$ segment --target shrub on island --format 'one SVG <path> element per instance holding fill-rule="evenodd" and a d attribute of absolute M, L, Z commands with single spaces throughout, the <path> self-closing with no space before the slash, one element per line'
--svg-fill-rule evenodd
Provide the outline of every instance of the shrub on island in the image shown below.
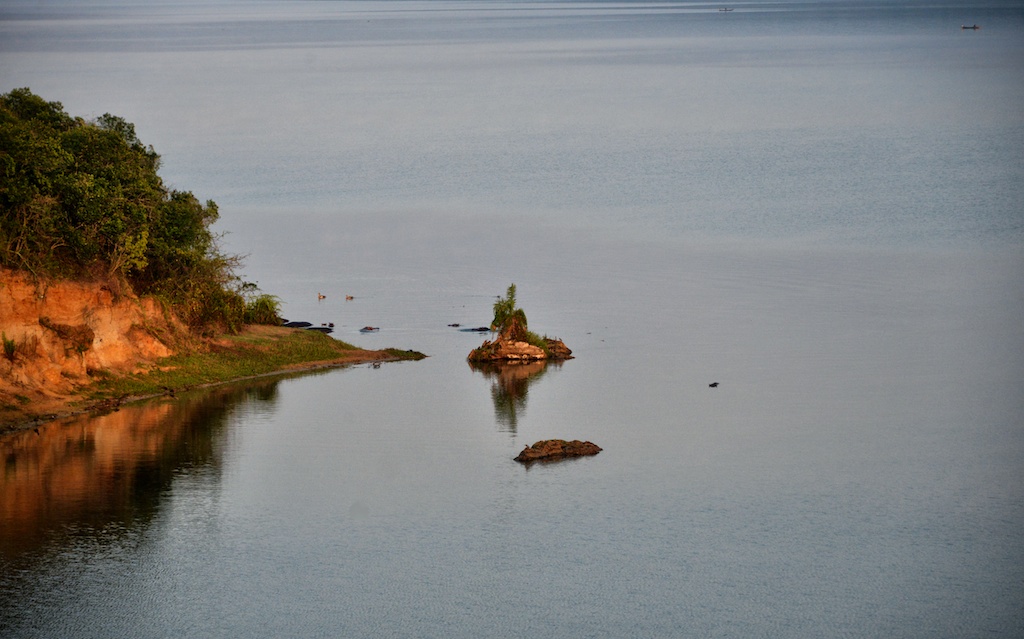
<path fill-rule="evenodd" d="M 494 318 L 490 326 L 491 330 L 499 334 L 495 340 L 485 340 L 483 344 L 469 353 L 468 360 L 472 362 L 504 362 L 513 363 L 552 359 L 557 360 L 572 359 L 572 351 L 560 340 L 543 336 L 539 336 L 528 329 L 526 315 L 524 311 L 516 306 L 516 287 L 514 283 L 508 287 L 505 298 L 499 298 L 493 306 Z"/>

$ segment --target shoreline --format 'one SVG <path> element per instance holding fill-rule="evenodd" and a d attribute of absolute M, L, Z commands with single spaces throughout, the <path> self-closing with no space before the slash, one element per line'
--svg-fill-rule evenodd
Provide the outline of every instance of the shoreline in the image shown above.
<path fill-rule="evenodd" d="M 204 354 L 198 361 L 177 366 L 161 367 L 168 360 L 173 360 L 175 356 L 151 362 L 152 368 L 144 373 L 125 373 L 106 380 L 96 379 L 75 389 L 67 394 L 48 396 L 38 410 L 32 410 L 31 404 L 10 414 L 0 413 L 0 437 L 70 417 L 86 414 L 102 414 L 118 410 L 123 405 L 164 397 L 172 397 L 176 394 L 269 377 L 295 375 L 318 370 L 349 367 L 361 364 L 406 361 L 423 359 L 427 356 L 415 351 L 394 349 L 372 350 L 360 349 L 320 333 L 280 327 L 250 326 L 237 336 L 222 336 L 210 342 L 221 347 L 227 342 L 235 341 L 235 347 Z M 170 371 L 187 375 L 212 359 L 229 366 L 240 352 L 244 355 L 270 348 L 292 355 L 293 361 L 281 362 L 269 370 L 246 375 L 231 374 L 186 384 L 164 384 L 163 373 Z M 303 359 L 299 349 L 308 339 L 325 341 L 321 344 L 339 355 L 332 358 Z M 140 393 L 118 392 L 116 383 L 135 380 L 146 388 Z M 115 383 L 114 390 L 107 390 L 101 387 Z M 244 339 L 244 346 L 238 345 Z"/>

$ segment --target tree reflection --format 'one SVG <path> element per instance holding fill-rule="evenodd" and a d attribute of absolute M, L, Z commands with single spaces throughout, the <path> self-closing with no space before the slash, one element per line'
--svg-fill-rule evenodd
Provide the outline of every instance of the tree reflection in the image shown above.
<path fill-rule="evenodd" d="M 20 563 L 19 558 L 29 560 L 39 549 L 62 543 L 60 537 L 68 533 L 100 535 L 112 528 L 128 530 L 149 524 L 176 476 L 200 470 L 219 479 L 228 418 L 240 408 L 265 410 L 276 401 L 278 379 L 255 384 L 222 387 L 209 391 L 125 406 L 115 412 L 99 416 L 80 416 L 47 424 L 31 430 L 11 434 L 0 439 L 0 457 L 5 461 L 0 473 L 0 563 Z"/>
<path fill-rule="evenodd" d="M 561 368 L 561 362 L 550 362 L 542 360 L 525 363 L 470 362 L 469 366 L 473 370 L 480 373 L 492 382 L 491 393 L 495 409 L 495 416 L 501 430 L 515 434 L 518 426 L 518 417 L 525 412 L 529 385 L 535 382 L 551 368 Z"/>

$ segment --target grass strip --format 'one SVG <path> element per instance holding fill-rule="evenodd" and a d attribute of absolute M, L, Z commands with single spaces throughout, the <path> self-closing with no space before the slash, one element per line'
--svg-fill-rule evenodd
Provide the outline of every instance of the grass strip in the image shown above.
<path fill-rule="evenodd" d="M 160 360 L 149 371 L 120 375 L 98 372 L 96 383 L 89 387 L 89 398 L 93 400 L 153 395 L 270 374 L 323 366 L 342 365 L 370 361 L 418 360 L 426 357 L 422 353 L 396 349 L 373 351 L 363 350 L 316 331 L 267 327 L 254 327 L 239 335 L 222 337 L 201 351 L 174 355 Z"/>

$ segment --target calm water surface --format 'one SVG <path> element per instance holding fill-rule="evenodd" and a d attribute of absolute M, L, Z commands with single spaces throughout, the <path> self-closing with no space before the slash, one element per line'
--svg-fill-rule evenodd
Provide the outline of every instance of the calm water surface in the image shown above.
<path fill-rule="evenodd" d="M 355 367 L 238 386 L 51 424 L 0 439 L 0 635 L 7 637 L 707 637 L 1024 637 L 1024 328 L 1024 11 L 1015 3 L 740 3 L 729 13 L 699 3 L 227 2 L 213 3 L 6 3 L 0 10 L 0 91 L 26 85 L 76 115 L 121 114 L 162 155 L 164 180 L 220 205 L 225 249 L 249 254 L 244 275 L 281 298 L 288 318 L 337 323 L 336 337 L 362 346 L 414 348 L 431 356 L 420 362 Z M 513 281 L 534 330 L 565 339 L 577 359 L 513 372 L 473 370 L 464 358 L 484 337 L 447 326 L 488 324 L 492 302 Z M 511 460 L 524 446 L 547 437 L 590 439 L 605 448 L 597 457 L 526 468 Z"/>

